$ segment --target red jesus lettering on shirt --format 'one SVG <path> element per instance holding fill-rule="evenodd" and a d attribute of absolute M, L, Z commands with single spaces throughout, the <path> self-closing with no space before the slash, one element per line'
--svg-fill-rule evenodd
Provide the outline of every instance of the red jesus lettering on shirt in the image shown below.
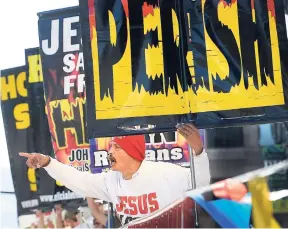
<path fill-rule="evenodd" d="M 20 155 L 28 158 L 27 165 L 33 168 L 40 167 L 44 167 L 51 176 L 73 191 L 85 196 L 104 200 L 113 203 L 120 218 L 123 225 L 133 219 L 146 216 L 158 210 L 166 207 L 178 199 L 184 197 L 186 191 L 192 188 L 190 169 L 169 163 L 161 162 L 153 162 L 145 160 L 145 139 L 143 135 L 135 135 L 137 136 L 115 137 L 112 141 L 108 156 L 109 161 L 112 169 L 106 173 L 96 174 L 81 172 L 74 168 L 63 164 L 54 159 L 48 157 L 41 154 L 30 154 L 22 153 Z M 195 157 L 194 161 L 195 165 L 195 173 L 197 187 L 208 185 L 210 181 L 209 161 L 206 153 L 203 148 L 200 136 L 198 130 L 191 124 L 179 126 L 178 130 L 185 138 L 194 151 Z"/>

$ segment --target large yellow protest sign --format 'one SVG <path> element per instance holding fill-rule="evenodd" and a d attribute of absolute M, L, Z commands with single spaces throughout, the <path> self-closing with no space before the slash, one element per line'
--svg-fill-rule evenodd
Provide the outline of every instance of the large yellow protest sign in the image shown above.
<path fill-rule="evenodd" d="M 164 115 L 179 114 L 249 108 L 278 105 L 284 104 L 280 57 L 274 5 L 273 1 L 256 4 L 252 0 L 248 6 L 246 1 L 220 1 L 214 5 L 209 1 L 202 0 L 198 14 L 187 9 L 184 15 L 179 15 L 178 10 L 173 1 L 160 5 L 156 1 L 140 1 L 136 3 L 129 1 L 113 1 L 120 8 L 116 11 L 107 5 L 98 10 L 94 5 L 98 6 L 94 0 L 89 0 L 91 8 L 90 21 L 90 30 L 93 65 L 95 108 L 96 119 L 108 119 Z M 267 27 L 263 38 L 259 29 L 263 24 Z M 260 21 L 261 14 L 265 15 L 267 22 Z M 180 59 L 181 54 L 185 56 L 184 63 Z M 173 64 L 169 59 L 173 59 L 175 66 L 167 66 Z M 248 30 L 251 38 L 246 39 Z M 204 36 L 197 38 L 197 32 Z M 247 12 L 243 13 L 243 7 Z"/>

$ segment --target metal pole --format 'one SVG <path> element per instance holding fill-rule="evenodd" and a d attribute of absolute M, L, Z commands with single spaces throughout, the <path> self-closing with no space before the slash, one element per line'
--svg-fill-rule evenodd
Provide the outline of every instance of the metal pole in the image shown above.
<path fill-rule="evenodd" d="M 110 221 L 111 215 L 111 207 L 109 202 L 107 203 L 108 205 L 108 217 L 107 215 L 108 222 L 108 226 L 107 224 L 108 228 L 111 228 L 111 219 Z"/>
<path fill-rule="evenodd" d="M 0 191 L 1 194 L 13 194 L 14 196 L 15 192 L 4 191 Z"/>
<path fill-rule="evenodd" d="M 196 183 L 195 170 L 194 159 L 194 155 L 193 150 L 189 144 L 188 150 L 189 148 L 190 164 L 191 179 L 191 183 L 192 189 L 196 189 Z M 199 222 L 197 208 L 196 202 L 194 202 L 195 221 L 195 227 L 198 228 L 199 226 Z"/>
<path fill-rule="evenodd" d="M 80 218 L 80 224 L 84 223 L 83 222 L 83 211 L 82 207 L 79 207 L 78 210 L 79 210 Z"/>
<path fill-rule="evenodd" d="M 110 204 L 111 212 L 111 221 L 110 219 L 111 223 L 111 228 L 115 228 L 116 227 L 115 220 L 115 214 L 114 210 L 113 205 L 112 203 L 108 203 Z"/>

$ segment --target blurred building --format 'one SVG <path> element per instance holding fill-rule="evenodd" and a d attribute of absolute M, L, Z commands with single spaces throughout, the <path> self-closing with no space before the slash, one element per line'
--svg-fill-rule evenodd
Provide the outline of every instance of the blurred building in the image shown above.
<path fill-rule="evenodd" d="M 205 146 L 209 157 L 211 174 L 212 178 L 212 182 L 239 175 L 262 167 L 264 166 L 263 160 L 262 156 L 260 152 L 259 141 L 259 127 L 255 125 L 255 126 L 236 127 L 230 128 L 208 129 L 205 133 Z"/>
<path fill-rule="evenodd" d="M 205 131 L 205 145 L 210 161 L 210 166 L 212 181 L 210 182 L 215 182 L 227 178 L 236 176 L 244 173 L 288 159 L 288 123 L 277 123 L 273 124 L 268 124 L 233 128 L 211 129 Z M 276 218 L 282 227 L 288 227 L 288 199 L 287 197 L 280 200 L 273 202 L 274 208 L 274 213 Z M 268 177 L 268 182 L 270 191 L 276 191 L 286 189 L 288 189 L 288 170 L 286 170 Z"/>

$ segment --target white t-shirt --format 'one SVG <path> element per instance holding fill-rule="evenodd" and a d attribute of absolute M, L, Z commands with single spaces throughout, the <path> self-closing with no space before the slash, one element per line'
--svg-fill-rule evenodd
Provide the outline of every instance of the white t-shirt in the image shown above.
<path fill-rule="evenodd" d="M 73 228 L 84 228 L 82 229 L 86 228 L 85 229 L 89 228 L 87 224 L 86 223 L 82 223 L 77 226 Z"/>
<path fill-rule="evenodd" d="M 120 172 L 110 171 L 100 174 L 93 174 L 86 172 L 81 172 L 74 168 L 61 163 L 52 158 L 50 164 L 45 168 L 52 177 L 73 191 L 81 194 L 86 197 L 91 197 L 104 200 L 113 203 L 120 218 L 123 225 L 134 219 L 141 217 L 147 216 L 156 211 L 166 207 L 178 199 L 183 198 L 186 191 L 192 188 L 191 181 L 191 174 L 189 168 L 184 168 L 178 165 L 162 162 L 143 161 L 139 169 L 130 180 L 125 180 Z M 196 183 L 197 188 L 210 184 L 210 177 L 209 162 L 206 151 L 194 158 Z"/>

